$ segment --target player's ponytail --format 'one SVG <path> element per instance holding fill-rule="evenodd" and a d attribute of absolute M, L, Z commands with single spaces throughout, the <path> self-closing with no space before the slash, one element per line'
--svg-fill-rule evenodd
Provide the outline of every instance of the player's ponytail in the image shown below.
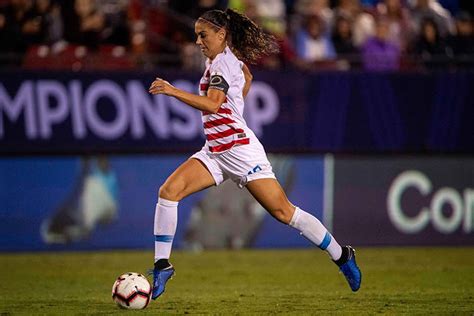
<path fill-rule="evenodd" d="M 279 50 L 275 37 L 265 32 L 255 23 L 246 16 L 228 8 L 226 11 L 216 10 L 206 11 L 200 18 L 208 22 L 217 28 L 224 27 L 228 33 L 228 42 L 231 48 L 238 58 L 249 63 L 255 63 L 263 56 L 278 52 Z"/>

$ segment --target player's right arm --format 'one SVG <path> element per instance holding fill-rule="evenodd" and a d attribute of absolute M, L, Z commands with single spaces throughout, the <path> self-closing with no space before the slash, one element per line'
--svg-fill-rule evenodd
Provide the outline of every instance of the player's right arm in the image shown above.
<path fill-rule="evenodd" d="M 199 110 L 212 113 L 217 113 L 221 105 L 225 102 L 226 98 L 226 94 L 227 90 L 223 91 L 212 86 L 212 77 L 211 80 L 211 86 L 208 91 L 206 96 L 202 96 L 193 94 L 177 88 L 172 85 L 167 81 L 160 78 L 156 78 L 151 85 L 149 89 L 149 92 L 154 95 L 158 94 L 162 94 L 174 97 L 187 104 Z"/>
<path fill-rule="evenodd" d="M 245 84 L 242 93 L 244 98 L 245 98 L 249 91 L 253 77 L 248 67 L 244 64 L 243 63 L 242 69 L 244 76 L 245 80 Z"/>

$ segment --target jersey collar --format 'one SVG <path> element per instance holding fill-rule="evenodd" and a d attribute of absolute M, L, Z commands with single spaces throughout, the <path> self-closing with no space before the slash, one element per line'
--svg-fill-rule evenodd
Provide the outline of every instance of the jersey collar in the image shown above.
<path fill-rule="evenodd" d="M 226 46 L 223 51 L 223 52 L 220 53 L 216 55 L 216 56 L 213 61 L 214 62 L 223 56 L 229 53 L 230 52 L 231 52 L 230 48 L 227 46 Z M 208 57 L 206 60 L 206 67 L 209 67 L 211 63 L 211 61 Z"/>

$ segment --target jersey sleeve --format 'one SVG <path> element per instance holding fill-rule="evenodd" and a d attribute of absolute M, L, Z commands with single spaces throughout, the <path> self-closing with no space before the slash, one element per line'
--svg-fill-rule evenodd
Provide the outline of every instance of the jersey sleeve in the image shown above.
<path fill-rule="evenodd" d="M 209 89 L 216 89 L 222 91 L 226 94 L 229 88 L 231 81 L 231 72 L 229 67 L 223 60 L 219 60 L 212 64 L 211 63 L 210 72 L 210 76 Z"/>

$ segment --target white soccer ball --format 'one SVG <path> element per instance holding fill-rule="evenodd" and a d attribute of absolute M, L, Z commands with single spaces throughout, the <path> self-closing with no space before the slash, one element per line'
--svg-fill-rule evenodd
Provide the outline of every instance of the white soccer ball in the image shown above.
<path fill-rule="evenodd" d="M 150 300 L 152 288 L 146 277 L 141 274 L 133 272 L 128 272 L 119 276 L 113 285 L 112 290 L 112 297 L 118 306 L 127 309 L 144 309 L 148 304 Z"/>

